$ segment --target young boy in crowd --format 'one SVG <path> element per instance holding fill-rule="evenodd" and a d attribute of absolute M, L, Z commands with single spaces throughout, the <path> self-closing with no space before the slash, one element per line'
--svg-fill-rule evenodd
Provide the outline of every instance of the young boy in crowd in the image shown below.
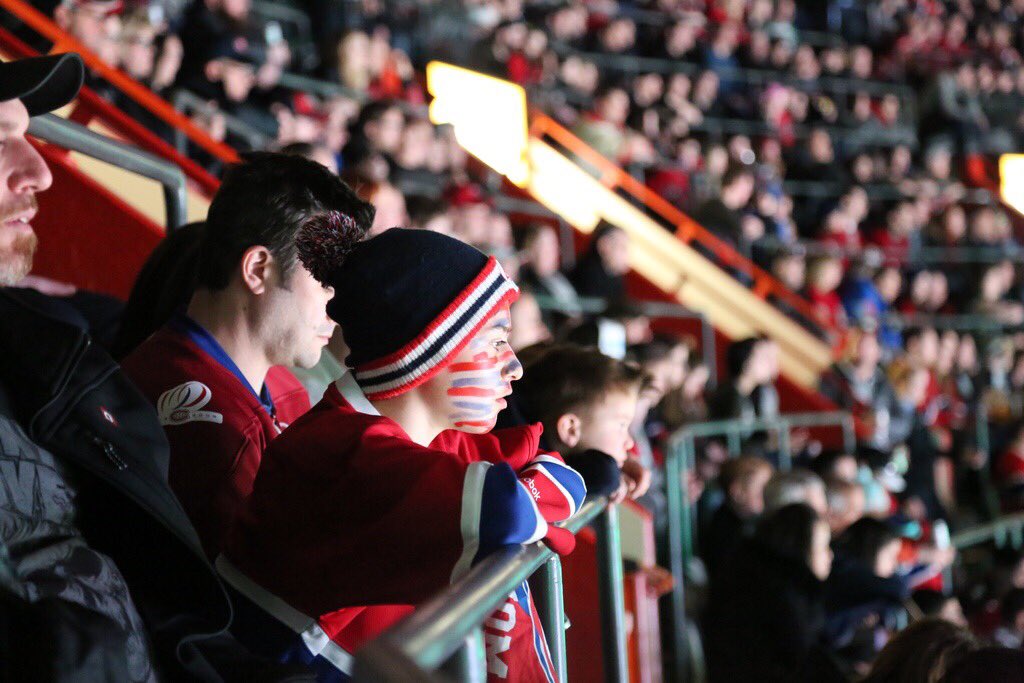
<path fill-rule="evenodd" d="M 169 482 L 192 521 L 211 560 L 217 556 L 240 504 L 249 495 L 264 449 L 287 426 L 310 408 L 307 393 L 285 366 L 313 366 L 335 328 L 325 311 L 333 292 L 313 278 L 296 257 L 296 237 L 305 221 L 320 214 L 342 217 L 338 251 L 363 238 L 373 219 L 374 209 L 322 165 L 294 155 L 262 153 L 229 170 L 212 203 L 198 248 L 198 281 L 187 306 L 123 360 L 124 370 L 156 408 L 170 444 Z"/>
<path fill-rule="evenodd" d="M 571 533 L 551 524 L 573 516 L 586 494 L 583 479 L 556 454 L 540 451 L 540 425 L 491 431 L 522 368 L 508 344 L 509 306 L 519 293 L 494 259 L 453 238 L 423 230 L 392 229 L 354 246 L 343 266 L 338 266 L 339 236 L 329 221 L 311 221 L 300 240 L 299 257 L 317 278 L 336 290 L 327 312 L 343 329 L 351 371 L 333 384 L 319 404 L 270 444 L 252 492 L 217 564 L 222 575 L 248 601 L 239 635 L 259 652 L 284 660 L 305 662 L 327 681 L 351 673 L 351 654 L 469 569 L 477 561 L 500 547 L 543 540 L 562 554 L 575 545 Z M 523 583 L 484 625 L 488 672 L 492 680 L 553 681 L 555 675 L 527 583 Z"/>
<path fill-rule="evenodd" d="M 616 502 L 626 497 L 636 498 L 644 494 L 650 482 L 649 475 L 636 459 L 629 457 L 634 445 L 630 432 L 644 375 L 638 366 L 611 358 L 592 348 L 565 345 L 547 348 L 526 362 L 523 379 L 516 388 L 524 418 L 543 424 L 545 445 L 562 454 L 570 466 L 583 473 L 592 494 L 608 494 Z"/>
<path fill-rule="evenodd" d="M 773 473 L 773 466 L 762 458 L 754 456 L 742 456 L 723 463 L 719 475 L 718 484 L 725 497 L 724 501 L 712 517 L 704 534 L 703 555 L 710 576 L 714 577 L 722 568 L 727 566 L 744 539 L 752 535 L 754 526 L 764 510 L 764 489 Z"/>

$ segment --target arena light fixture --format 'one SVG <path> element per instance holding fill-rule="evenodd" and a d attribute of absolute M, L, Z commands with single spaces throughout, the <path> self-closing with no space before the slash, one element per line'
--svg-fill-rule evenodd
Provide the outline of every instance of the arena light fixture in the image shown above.
<path fill-rule="evenodd" d="M 458 143 L 471 154 L 519 186 L 525 186 L 530 176 L 526 155 L 528 137 L 526 95 L 524 89 L 516 84 L 442 62 L 429 62 L 426 70 L 428 90 L 434 98 L 429 107 L 430 120 L 435 124 L 452 124 Z"/>
<path fill-rule="evenodd" d="M 1004 202 L 1019 212 L 1024 214 L 1024 154 L 1002 154 L 999 159 L 1000 195 Z"/>

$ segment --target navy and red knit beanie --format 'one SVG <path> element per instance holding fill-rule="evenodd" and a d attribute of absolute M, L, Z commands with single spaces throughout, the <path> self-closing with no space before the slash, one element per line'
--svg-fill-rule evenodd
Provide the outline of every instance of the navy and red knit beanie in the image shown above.
<path fill-rule="evenodd" d="M 519 296 L 517 286 L 507 278 L 497 260 L 454 238 L 429 231 L 393 228 L 371 239 L 356 244 L 340 266 L 333 268 L 323 281 L 335 288 L 335 296 L 328 305 L 328 313 L 340 326 L 351 353 L 345 360 L 368 399 L 392 398 L 424 383 L 451 362 L 500 307 L 510 304 Z"/>

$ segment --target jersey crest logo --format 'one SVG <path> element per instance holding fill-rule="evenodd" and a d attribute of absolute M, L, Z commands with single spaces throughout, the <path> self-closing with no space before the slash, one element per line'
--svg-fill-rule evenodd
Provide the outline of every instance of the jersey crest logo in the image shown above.
<path fill-rule="evenodd" d="M 119 423 L 111 412 L 104 406 L 100 406 L 99 409 L 102 416 L 105 420 L 115 427 L 119 427 Z"/>
<path fill-rule="evenodd" d="M 189 381 L 162 393 L 158 399 L 156 405 L 161 426 L 177 426 L 192 422 L 210 422 L 219 424 L 223 422 L 223 414 L 215 412 L 202 410 L 212 398 L 212 392 L 208 386 L 198 381 Z"/>

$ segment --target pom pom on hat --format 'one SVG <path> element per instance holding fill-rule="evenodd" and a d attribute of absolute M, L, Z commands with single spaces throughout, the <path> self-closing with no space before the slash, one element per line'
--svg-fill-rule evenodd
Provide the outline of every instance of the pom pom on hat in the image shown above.
<path fill-rule="evenodd" d="M 296 247 L 299 260 L 320 283 L 327 284 L 332 272 L 342 265 L 356 243 L 364 237 L 364 232 L 352 217 L 339 211 L 328 211 L 314 215 L 308 219 L 300 230 L 296 240 Z"/>

